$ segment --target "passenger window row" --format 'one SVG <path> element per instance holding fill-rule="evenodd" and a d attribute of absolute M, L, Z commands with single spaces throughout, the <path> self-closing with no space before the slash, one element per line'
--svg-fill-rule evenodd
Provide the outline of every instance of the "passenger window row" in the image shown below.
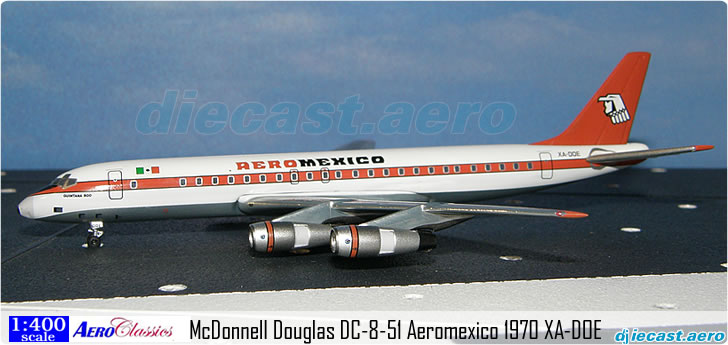
<path fill-rule="evenodd" d="M 410 176 L 414 176 L 421 175 L 421 167 L 417 167 L 405 168 L 402 167 L 398 168 L 359 169 L 345 170 L 337 170 L 333 171 L 333 175 L 334 179 L 344 179 L 344 171 L 350 171 L 351 178 L 360 178 L 360 170 L 366 170 L 366 176 L 370 178 L 378 177 L 401 176 L 407 176 L 407 169 L 411 173 Z M 490 172 L 494 170 L 491 163 L 480 164 L 443 166 L 429 166 L 425 167 L 428 175 L 433 175 L 439 172 L 441 174 L 448 174 L 452 173 L 459 174 L 467 169 L 472 173 L 481 171 Z M 243 184 L 249 184 L 253 181 L 253 177 L 257 177 L 257 183 L 266 183 L 269 175 L 273 175 L 276 182 L 297 182 L 298 180 L 298 172 L 292 172 L 288 173 L 276 173 L 264 174 L 242 175 L 242 180 Z M 533 170 L 533 162 L 525 162 L 525 169 L 523 169 L 522 163 L 514 162 L 516 163 L 496 163 L 498 171 L 505 171 L 509 166 L 512 171 L 524 170 Z M 330 170 L 323 170 L 321 171 L 311 171 L 305 172 L 305 181 L 321 180 L 327 183 L 330 177 Z M 194 184 L 197 186 L 210 185 L 219 185 L 219 176 L 212 176 L 207 183 L 203 177 L 194 177 Z M 236 183 L 237 180 L 235 175 L 229 175 L 227 178 L 227 184 L 231 185 Z M 188 185 L 187 178 L 179 178 L 179 186 L 184 187 Z M 137 189 L 137 181 L 133 180 L 130 185 L 131 189 Z M 285 181 L 284 178 L 285 174 L 289 174 L 289 180 Z M 396 174 L 391 174 L 393 169 Z"/>

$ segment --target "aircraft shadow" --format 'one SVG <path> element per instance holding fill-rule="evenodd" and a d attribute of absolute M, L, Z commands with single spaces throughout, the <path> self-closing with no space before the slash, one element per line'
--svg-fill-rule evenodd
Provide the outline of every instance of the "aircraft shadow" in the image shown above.
<path fill-rule="evenodd" d="M 396 267 L 419 266 L 428 265 L 434 263 L 435 259 L 426 253 L 410 253 L 408 254 L 381 257 L 352 259 L 336 256 L 332 256 L 329 261 L 334 268 L 345 270 L 369 270 Z"/>
<path fill-rule="evenodd" d="M 438 255 L 456 255 L 459 253 L 468 253 L 493 257 L 500 257 L 505 255 L 512 256 L 519 256 L 524 259 L 535 261 L 555 263 L 572 263 L 583 262 L 582 259 L 565 255 L 559 255 L 528 249 L 492 243 L 485 241 L 478 241 L 453 237 L 441 236 L 437 239 L 440 245 L 436 250 Z"/>

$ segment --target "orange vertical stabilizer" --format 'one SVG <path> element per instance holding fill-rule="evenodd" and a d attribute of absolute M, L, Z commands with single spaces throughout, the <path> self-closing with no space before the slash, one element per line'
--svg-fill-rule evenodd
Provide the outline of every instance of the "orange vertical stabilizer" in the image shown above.
<path fill-rule="evenodd" d="M 623 144 L 627 143 L 639 100 L 651 53 L 643 52 L 630 52 L 624 57 L 570 125 L 560 135 L 544 141 L 533 143 L 533 145 L 594 145 Z"/>

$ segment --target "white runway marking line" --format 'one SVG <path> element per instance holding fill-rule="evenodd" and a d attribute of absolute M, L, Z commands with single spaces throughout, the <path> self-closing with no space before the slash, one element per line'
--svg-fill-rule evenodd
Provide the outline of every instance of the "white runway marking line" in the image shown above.
<path fill-rule="evenodd" d="M 183 284 L 170 284 L 168 285 L 164 285 L 159 287 L 158 290 L 164 292 L 177 292 L 185 290 L 189 287 Z"/>
<path fill-rule="evenodd" d="M 697 207 L 697 205 L 691 204 L 680 204 L 677 206 L 681 209 L 696 209 Z"/>
<path fill-rule="evenodd" d="M 660 303 L 655 305 L 656 308 L 661 309 L 670 310 L 677 309 L 677 307 L 675 304 L 667 303 Z"/>
<path fill-rule="evenodd" d="M 663 168 L 653 168 L 649 170 L 653 173 L 663 173 L 667 172 L 667 169 Z"/>
<path fill-rule="evenodd" d="M 0 193 L 6 194 L 4 193 L 16 193 L 16 189 L 12 188 L 2 188 L 1 190 L 0 188 Z"/>
<path fill-rule="evenodd" d="M 498 257 L 502 260 L 507 261 L 521 261 L 522 259 L 522 257 L 513 255 L 507 255 L 506 256 L 502 256 Z"/>
<path fill-rule="evenodd" d="M 725 268 L 728 267 L 728 263 L 722 263 L 721 266 Z"/>
<path fill-rule="evenodd" d="M 415 300 L 424 298 L 424 296 L 420 294 L 408 294 L 404 295 L 404 298 L 408 300 Z"/>
<path fill-rule="evenodd" d="M 640 229 L 642 228 L 632 227 L 622 227 L 620 230 L 624 232 L 631 233 L 635 233 L 643 231 Z"/>

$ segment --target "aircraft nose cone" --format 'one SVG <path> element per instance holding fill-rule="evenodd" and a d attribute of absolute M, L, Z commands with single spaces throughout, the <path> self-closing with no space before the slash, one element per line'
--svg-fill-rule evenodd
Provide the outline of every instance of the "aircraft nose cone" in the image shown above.
<path fill-rule="evenodd" d="M 21 202 L 18 206 L 18 211 L 20 215 L 26 218 L 32 219 L 34 218 L 33 211 L 33 199 L 30 197 L 28 197 L 21 201 Z"/>

